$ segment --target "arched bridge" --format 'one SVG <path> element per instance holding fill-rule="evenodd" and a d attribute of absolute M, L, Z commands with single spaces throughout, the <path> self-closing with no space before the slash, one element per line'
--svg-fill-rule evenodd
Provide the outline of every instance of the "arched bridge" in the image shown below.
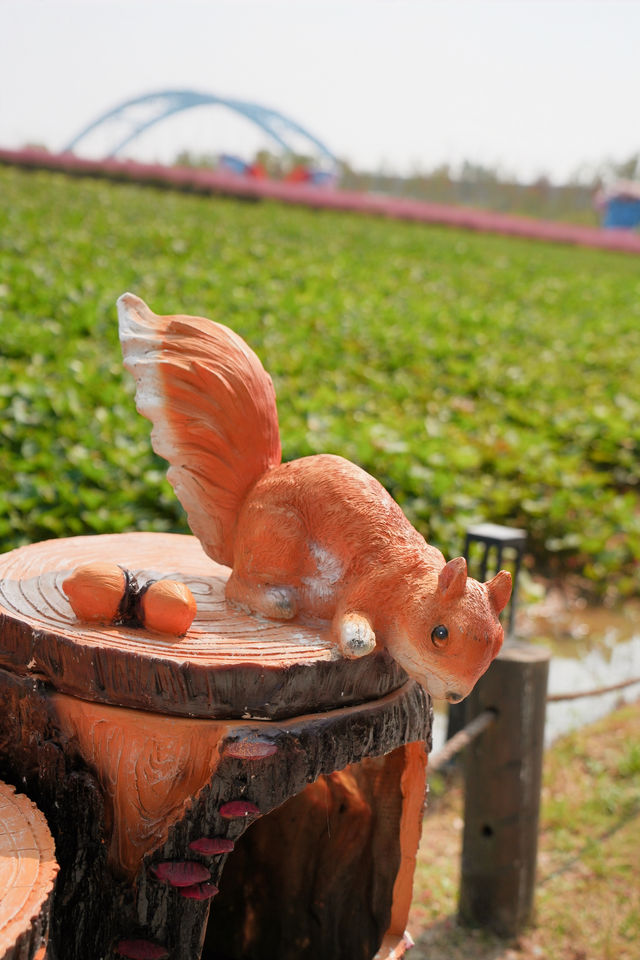
<path fill-rule="evenodd" d="M 107 129 L 113 127 L 117 134 L 108 156 L 115 156 L 146 130 L 174 114 L 196 107 L 207 105 L 216 105 L 224 107 L 244 117 L 261 129 L 281 148 L 290 153 L 300 153 L 300 140 L 307 149 L 333 169 L 337 166 L 337 159 L 324 143 L 300 125 L 277 111 L 251 102 L 227 98 L 191 90 L 166 90 L 148 94 L 123 102 L 100 116 L 79 132 L 66 147 L 65 151 L 73 152 L 84 138 L 99 128 Z"/>

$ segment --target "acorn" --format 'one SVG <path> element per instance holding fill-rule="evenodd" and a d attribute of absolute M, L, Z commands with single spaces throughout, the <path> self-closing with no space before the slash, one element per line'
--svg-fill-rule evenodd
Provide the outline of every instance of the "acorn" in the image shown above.
<path fill-rule="evenodd" d="M 151 583 L 147 588 L 141 591 L 138 602 L 140 619 L 147 629 L 176 636 L 181 636 L 185 634 L 191 625 L 196 613 L 196 603 L 190 590 L 184 583 L 168 580 L 160 580 Z"/>
<path fill-rule="evenodd" d="M 77 568 L 62 582 L 62 588 L 67 597 L 76 616 L 81 620 L 108 623 L 117 619 L 128 587 L 128 578 L 124 570 L 115 563 L 107 562 L 94 562 Z"/>

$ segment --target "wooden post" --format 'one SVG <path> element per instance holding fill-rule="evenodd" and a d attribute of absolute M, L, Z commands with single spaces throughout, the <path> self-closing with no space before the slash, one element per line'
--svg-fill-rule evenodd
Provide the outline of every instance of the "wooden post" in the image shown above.
<path fill-rule="evenodd" d="M 547 683 L 550 654 L 545 648 L 514 642 L 507 645 L 468 698 L 467 720 L 488 709 L 496 710 L 496 720 L 465 752 L 465 818 L 459 912 L 461 921 L 468 925 L 488 927 L 501 936 L 514 936 L 527 922 L 532 914 L 536 864 Z"/>

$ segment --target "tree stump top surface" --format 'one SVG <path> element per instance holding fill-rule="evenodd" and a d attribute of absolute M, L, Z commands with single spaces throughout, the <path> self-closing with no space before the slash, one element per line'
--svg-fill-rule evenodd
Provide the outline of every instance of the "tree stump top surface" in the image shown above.
<path fill-rule="evenodd" d="M 207 557 L 195 537 L 171 534 L 135 533 L 51 540 L 22 547 L 0 557 L 0 665 L 47 680 L 58 690 L 91 700 L 166 713 L 198 717 L 279 719 L 376 699 L 400 687 L 407 677 L 384 650 L 352 662 L 342 658 L 328 635 L 326 623 L 278 622 L 246 614 L 227 604 L 223 591 L 230 571 Z M 143 579 L 172 579 L 187 583 L 199 607 L 194 622 L 184 637 L 176 638 L 133 627 L 78 622 L 61 587 L 64 580 L 75 567 L 95 561 L 114 561 Z"/>
<path fill-rule="evenodd" d="M 55 857 L 54 844 L 44 816 L 26 796 L 15 793 L 15 788 L 0 781 L 0 958 L 10 954 L 17 941 L 25 936 L 47 905 L 52 891 L 58 867 Z"/>

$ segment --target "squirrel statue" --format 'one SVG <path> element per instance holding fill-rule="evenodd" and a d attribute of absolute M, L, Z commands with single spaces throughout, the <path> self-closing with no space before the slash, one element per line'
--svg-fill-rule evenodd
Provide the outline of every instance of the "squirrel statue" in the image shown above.
<path fill-rule="evenodd" d="M 485 584 L 468 577 L 463 556 L 448 561 L 417 532 L 381 484 L 358 466 L 336 455 L 313 455 L 282 464 L 274 385 L 254 352 L 230 328 L 201 317 L 155 315 L 140 298 L 127 292 L 118 299 L 119 328 L 125 367 L 136 377 L 136 408 L 153 423 L 152 448 L 169 462 L 168 478 L 187 514 L 189 525 L 211 558 L 232 568 L 226 587 L 227 600 L 263 617 L 286 620 L 299 616 L 330 621 L 331 636 L 344 657 L 360 658 L 382 645 L 405 671 L 435 697 L 459 703 L 500 651 L 504 635 L 498 616 L 510 598 L 512 576 L 503 570 Z"/>

